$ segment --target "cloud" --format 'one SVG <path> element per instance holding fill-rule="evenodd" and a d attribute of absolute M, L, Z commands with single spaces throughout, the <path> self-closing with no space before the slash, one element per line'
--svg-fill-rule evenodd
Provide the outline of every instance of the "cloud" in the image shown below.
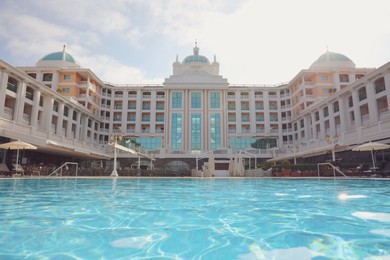
<path fill-rule="evenodd" d="M 171 0 L 155 0 L 151 1 L 137 0 L 79 0 L 59 1 L 29 0 L 31 1 L 6 1 L 0 12 L 0 40 L 5 43 L 5 48 L 0 46 L 0 54 L 8 57 L 10 53 L 14 63 L 25 66 L 27 61 L 35 61 L 50 52 L 61 50 L 63 44 L 68 45 L 67 49 L 85 67 L 96 68 L 105 80 L 117 79 L 143 83 L 157 80 L 148 78 L 148 74 L 163 78 L 170 76 L 161 74 L 161 67 L 168 61 L 155 58 L 156 51 L 147 48 L 161 48 L 173 53 L 162 57 L 170 56 L 175 57 L 178 52 L 180 57 L 190 55 L 193 42 L 197 39 L 201 54 L 212 60 L 214 53 L 221 65 L 220 73 L 232 83 L 277 83 L 290 80 L 302 69 L 308 68 L 328 47 L 330 51 L 343 53 L 349 57 L 359 66 L 378 67 L 390 59 L 388 48 L 390 41 L 390 30 L 384 24 L 390 24 L 390 15 L 387 0 L 375 0 L 371 2 L 346 0 L 341 2 L 336 0 L 321 1 L 299 0 L 294 1 L 284 0 L 267 1 L 263 0 L 201 0 L 193 1 Z M 103 68 L 103 62 L 111 65 Z"/>
<path fill-rule="evenodd" d="M 84 67 L 89 68 L 103 81 L 115 84 L 162 84 L 164 78 L 146 79 L 146 73 L 140 69 L 123 64 L 115 60 L 111 57 L 105 55 L 83 56 L 80 55 L 78 62 Z"/>

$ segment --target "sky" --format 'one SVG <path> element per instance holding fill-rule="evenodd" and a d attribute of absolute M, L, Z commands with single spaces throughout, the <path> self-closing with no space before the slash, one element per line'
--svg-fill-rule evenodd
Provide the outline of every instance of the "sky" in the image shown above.
<path fill-rule="evenodd" d="M 386 0 L 231 0 L 60 0 L 0 0 L 0 58 L 14 66 L 34 66 L 36 62 L 47 54 L 60 51 L 66 44 L 66 50 L 85 68 L 89 68 L 103 81 L 118 84 L 160 84 L 172 74 L 172 64 L 178 55 L 179 61 L 192 54 L 195 41 L 200 49 L 200 55 L 205 55 L 211 62 L 215 54 L 220 66 L 220 74 L 232 84 L 277 84 L 288 82 L 303 69 L 307 69 L 317 58 L 328 50 L 346 55 L 359 67 L 378 67 L 390 61 L 390 1 Z"/>

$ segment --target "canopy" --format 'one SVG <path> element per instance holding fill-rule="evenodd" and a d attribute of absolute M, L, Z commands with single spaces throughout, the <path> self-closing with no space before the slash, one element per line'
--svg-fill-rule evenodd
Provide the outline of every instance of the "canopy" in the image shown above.
<path fill-rule="evenodd" d="M 18 169 L 19 159 L 19 150 L 21 149 L 25 149 L 36 150 L 37 148 L 37 147 L 31 144 L 18 140 L 19 141 L 14 141 L 6 143 L 0 144 L 0 149 L 4 149 L 17 150 L 16 165 L 16 169 Z"/>
<path fill-rule="evenodd" d="M 390 149 L 390 145 L 385 144 L 376 142 L 371 142 L 370 140 L 370 142 L 360 145 L 352 149 L 354 151 L 371 151 L 372 162 L 373 164 L 373 169 L 375 170 L 376 167 L 375 164 L 374 154 L 373 151 L 380 150 Z"/>

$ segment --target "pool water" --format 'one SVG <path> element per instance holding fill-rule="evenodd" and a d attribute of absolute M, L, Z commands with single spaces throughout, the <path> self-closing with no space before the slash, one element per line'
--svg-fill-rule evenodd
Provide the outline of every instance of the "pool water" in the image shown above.
<path fill-rule="evenodd" d="M 267 179 L 238 179 L 122 178 L 102 179 L 58 178 L 52 179 L 0 179 L 0 259 L 214 259 L 388 259 L 390 255 L 390 181 L 369 180 Z"/>

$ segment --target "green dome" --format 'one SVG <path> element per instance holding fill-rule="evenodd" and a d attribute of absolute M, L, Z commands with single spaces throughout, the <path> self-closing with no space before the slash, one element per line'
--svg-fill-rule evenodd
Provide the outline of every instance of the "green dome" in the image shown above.
<path fill-rule="evenodd" d="M 51 53 L 45 56 L 40 60 L 45 61 L 59 61 L 63 60 L 72 63 L 77 64 L 76 60 L 73 57 L 73 56 L 65 52 L 53 52 L 55 53 Z"/>
<path fill-rule="evenodd" d="M 193 55 L 187 56 L 183 61 L 183 63 L 188 63 L 186 64 L 195 63 L 209 63 L 209 61 L 205 56 L 199 55 L 199 47 L 198 49 L 197 44 L 195 44 L 195 47 L 193 49 Z"/>
<path fill-rule="evenodd" d="M 351 59 L 344 55 L 339 53 L 331 52 L 327 51 L 327 52 L 321 55 L 311 66 L 312 67 L 333 67 L 337 66 L 342 67 L 354 67 L 355 65 Z"/>
<path fill-rule="evenodd" d="M 209 61 L 205 56 L 199 55 L 192 55 L 187 57 L 186 57 L 183 62 L 184 63 L 191 63 L 195 62 L 204 63 L 209 63 Z"/>

